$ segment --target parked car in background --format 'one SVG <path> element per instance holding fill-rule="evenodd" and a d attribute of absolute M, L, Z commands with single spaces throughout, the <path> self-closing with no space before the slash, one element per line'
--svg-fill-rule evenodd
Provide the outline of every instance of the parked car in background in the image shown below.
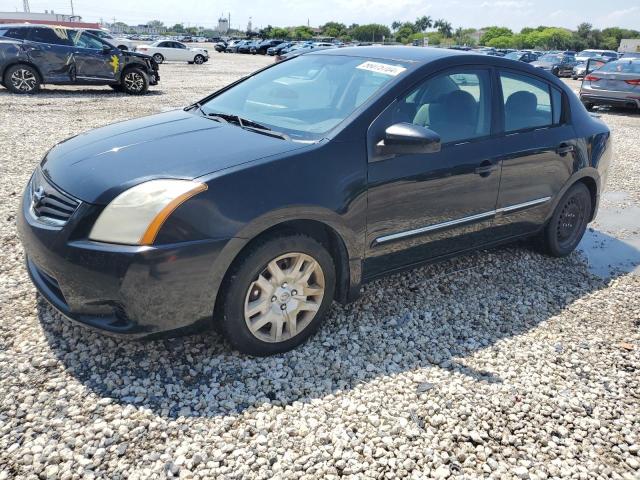
<path fill-rule="evenodd" d="M 276 58 L 276 62 L 280 62 L 312 51 L 318 51 L 338 48 L 337 46 L 329 44 L 323 43 L 320 45 L 309 45 L 302 47 L 298 49 L 294 49 L 285 54 L 279 55 Z"/>
<path fill-rule="evenodd" d="M 146 93 L 150 85 L 156 85 L 159 81 L 158 64 L 149 56 L 130 51 L 124 51 L 81 29 L 74 29 L 62 27 L 52 27 L 48 25 L 26 24 L 12 25 L 0 25 L 0 82 L 13 93 L 36 93 L 42 84 L 71 85 L 109 85 L 115 90 L 137 95 Z"/>
<path fill-rule="evenodd" d="M 239 48 L 243 47 L 247 44 L 250 43 L 250 40 L 240 40 L 234 41 L 229 43 L 225 51 L 228 53 L 238 53 Z"/>
<path fill-rule="evenodd" d="M 311 52 L 252 74 L 186 108 L 87 131 L 53 147 L 38 164 L 23 194 L 17 222 L 29 275 L 43 297 L 72 321 L 118 335 L 138 337 L 217 324 L 234 349 L 253 355 L 275 354 L 297 347 L 317 330 L 334 299 L 344 303 L 357 299 L 362 284 L 399 270 L 532 236 L 550 256 L 563 257 L 573 252 L 596 213 L 612 156 L 610 130 L 604 122 L 589 115 L 568 85 L 525 63 L 443 49 L 383 47 L 359 47 Z"/>
<path fill-rule="evenodd" d="M 218 41 L 214 46 L 214 50 L 217 52 L 221 53 L 225 51 L 227 47 L 227 43 L 224 41 Z"/>
<path fill-rule="evenodd" d="M 259 42 L 254 40 L 250 40 L 240 44 L 239 43 L 236 53 L 246 54 L 251 53 L 255 54 L 256 50 L 256 48 Z"/>
<path fill-rule="evenodd" d="M 640 109 L 640 59 L 616 59 L 585 75 L 579 94 L 581 101 L 588 110 L 600 105 L 636 109 Z"/>
<path fill-rule="evenodd" d="M 265 55 L 270 48 L 276 47 L 282 44 L 283 42 L 282 40 L 272 39 L 268 40 L 265 40 L 259 43 L 255 48 L 255 53 Z"/>
<path fill-rule="evenodd" d="M 526 63 L 530 63 L 538 59 L 538 55 L 534 53 L 526 51 L 517 51 L 515 52 L 507 53 L 504 58 L 512 60 L 521 61 Z"/>
<path fill-rule="evenodd" d="M 569 77 L 573 75 L 573 67 L 577 64 L 575 56 L 563 53 L 549 53 L 530 63 L 533 66 L 547 71 L 558 77 Z"/>
<path fill-rule="evenodd" d="M 617 60 L 619 56 L 617 52 L 610 50 L 606 50 L 588 49 L 580 52 L 576 54 L 576 60 L 579 62 L 585 62 L 591 58 L 600 57 L 606 57 L 609 61 L 613 60 Z"/>
<path fill-rule="evenodd" d="M 283 50 L 291 47 L 295 43 L 291 42 L 284 42 L 276 46 L 272 47 L 271 47 L 267 49 L 267 55 L 273 56 L 276 55 L 280 55 Z"/>
<path fill-rule="evenodd" d="M 124 37 L 120 36 L 113 36 L 109 31 L 102 29 L 83 29 L 86 31 L 96 36 L 106 42 L 122 50 L 129 50 L 134 51 L 136 44 L 132 41 Z"/>
<path fill-rule="evenodd" d="M 587 67 L 587 63 L 589 63 L 591 69 L 594 70 L 602 66 L 606 63 L 610 61 L 610 59 L 603 57 L 599 57 L 592 57 L 586 61 L 580 61 L 574 66 L 572 74 L 572 79 L 576 80 L 584 78 L 586 71 Z"/>
<path fill-rule="evenodd" d="M 199 47 L 189 47 L 178 41 L 161 40 L 148 45 L 141 45 L 136 48 L 136 51 L 152 56 L 155 61 L 160 64 L 166 61 L 185 61 L 189 63 L 202 64 L 209 60 L 209 55 L 207 50 Z"/>

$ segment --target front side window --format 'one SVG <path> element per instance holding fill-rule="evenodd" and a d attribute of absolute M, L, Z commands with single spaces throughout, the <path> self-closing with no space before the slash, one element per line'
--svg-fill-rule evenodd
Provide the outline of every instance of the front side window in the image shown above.
<path fill-rule="evenodd" d="M 556 106 L 557 111 L 554 120 L 554 110 L 552 106 L 552 99 L 551 90 L 556 91 L 548 83 L 527 76 L 509 72 L 500 72 L 500 80 L 504 102 L 504 109 L 505 131 L 510 132 L 527 129 L 546 127 L 559 122 L 560 118 L 560 105 Z M 560 103 L 561 95 L 559 91 L 554 94 L 556 102 Z"/>
<path fill-rule="evenodd" d="M 86 32 L 80 31 L 69 31 L 71 40 L 74 46 L 81 48 L 98 50 L 102 49 L 104 44 L 96 37 Z"/>
<path fill-rule="evenodd" d="M 335 55 L 305 55 L 281 63 L 260 73 L 221 93 L 203 105 L 203 112 L 210 115 L 221 113 L 241 116 L 287 134 L 293 139 L 318 139 L 340 123 L 384 86 L 406 72 L 406 66 L 399 62 Z"/>
<path fill-rule="evenodd" d="M 489 72 L 485 70 L 463 70 L 461 71 L 451 71 L 431 78 L 424 82 L 399 101 L 394 118 L 394 123 L 401 122 L 408 122 L 431 129 L 440 135 L 442 143 L 460 142 L 482 137 L 489 136 L 491 128 L 491 85 Z"/>

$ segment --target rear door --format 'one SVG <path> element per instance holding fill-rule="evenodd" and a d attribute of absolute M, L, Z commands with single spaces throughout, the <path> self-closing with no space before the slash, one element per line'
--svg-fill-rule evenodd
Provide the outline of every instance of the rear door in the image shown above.
<path fill-rule="evenodd" d="M 69 38 L 68 30 L 63 28 L 52 28 L 43 26 L 29 28 L 25 49 L 28 55 L 40 71 L 44 78 L 44 82 L 57 83 L 71 82 L 75 73 L 74 68 L 74 64 L 73 47 Z"/>
<path fill-rule="evenodd" d="M 550 211 L 552 201 L 573 172 L 576 159 L 576 140 L 573 126 L 568 122 L 564 110 L 567 100 L 563 98 L 564 93 L 545 80 L 516 70 L 498 69 L 499 91 L 502 97 L 500 110 L 503 132 L 499 147 L 501 154 L 502 172 L 496 218 L 496 235 L 504 237 L 530 233 L 541 227 Z"/>

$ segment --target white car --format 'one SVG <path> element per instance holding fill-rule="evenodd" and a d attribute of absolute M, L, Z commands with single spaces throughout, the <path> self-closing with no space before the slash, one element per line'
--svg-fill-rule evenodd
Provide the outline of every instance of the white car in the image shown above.
<path fill-rule="evenodd" d="M 161 40 L 148 45 L 141 45 L 137 47 L 136 51 L 144 54 L 151 55 L 155 61 L 159 64 L 165 61 L 186 61 L 189 63 L 202 64 L 209 60 L 209 55 L 207 50 L 195 47 L 189 47 L 180 42 L 169 40 Z"/>
<path fill-rule="evenodd" d="M 109 31 L 101 29 L 83 29 L 86 31 L 96 36 L 110 44 L 122 50 L 128 50 L 132 51 L 135 50 L 135 42 L 123 37 L 114 37 Z"/>

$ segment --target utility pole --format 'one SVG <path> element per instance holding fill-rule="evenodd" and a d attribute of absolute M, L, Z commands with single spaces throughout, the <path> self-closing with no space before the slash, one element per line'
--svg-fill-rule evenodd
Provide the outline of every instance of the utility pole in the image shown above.
<path fill-rule="evenodd" d="M 23 0 L 23 9 L 25 13 L 29 13 L 30 11 L 29 1 L 27 0 Z"/>
<path fill-rule="evenodd" d="M 72 17 L 76 16 L 74 14 L 74 9 L 73 0 L 70 0 L 71 10 L 71 15 Z"/>

